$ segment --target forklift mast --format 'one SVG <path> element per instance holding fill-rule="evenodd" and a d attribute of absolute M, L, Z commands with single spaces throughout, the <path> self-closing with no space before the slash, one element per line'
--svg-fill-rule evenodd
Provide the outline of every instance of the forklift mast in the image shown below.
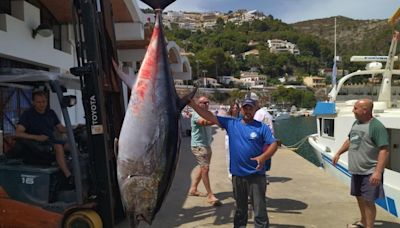
<path fill-rule="evenodd" d="M 124 110 L 121 81 L 117 77 L 112 67 L 112 59 L 117 60 L 116 44 L 111 4 L 111 0 L 73 0 L 73 19 L 78 66 L 70 69 L 71 73 L 80 77 L 81 82 L 82 98 L 85 112 L 86 126 L 88 134 L 88 152 L 90 159 L 89 169 L 90 181 L 89 197 L 95 200 L 96 205 L 95 209 L 100 215 L 102 219 L 104 227 L 113 227 L 116 222 L 124 217 L 117 180 L 116 167 L 116 159 L 113 152 L 114 144 L 114 139 L 119 135 L 123 120 L 124 114 Z"/>

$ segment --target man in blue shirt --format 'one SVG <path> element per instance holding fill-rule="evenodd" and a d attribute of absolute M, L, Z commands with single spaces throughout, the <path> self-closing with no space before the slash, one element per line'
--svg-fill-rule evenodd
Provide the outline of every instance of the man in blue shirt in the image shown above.
<path fill-rule="evenodd" d="M 54 111 L 48 108 L 48 101 L 47 94 L 43 91 L 37 91 L 32 93 L 32 101 L 33 107 L 23 113 L 16 127 L 16 137 L 20 139 L 23 149 L 22 153 L 25 160 L 34 161 L 33 163 L 39 163 L 43 164 L 50 163 L 53 159 L 50 151 L 38 151 L 34 149 L 48 145 L 55 151 L 55 159 L 60 168 L 69 182 L 72 177 L 70 171 L 67 166 L 64 153 L 64 141 L 58 140 L 55 138 L 53 132 L 56 130 L 61 133 L 66 133 L 66 128 L 61 123 Z"/>
<path fill-rule="evenodd" d="M 229 136 L 230 160 L 230 171 L 232 174 L 233 195 L 236 202 L 236 210 L 234 218 L 234 227 L 246 227 L 248 218 L 248 197 L 252 194 L 251 201 L 254 211 L 254 215 L 255 227 L 269 227 L 269 221 L 267 213 L 265 194 L 266 194 L 265 161 L 271 158 L 277 149 L 277 144 L 268 126 L 265 124 L 254 120 L 254 115 L 257 109 L 255 100 L 250 99 L 246 99 L 242 102 L 241 113 L 243 118 L 217 117 L 210 112 L 199 107 L 195 102 L 191 101 L 189 104 L 201 117 L 224 128 Z"/>

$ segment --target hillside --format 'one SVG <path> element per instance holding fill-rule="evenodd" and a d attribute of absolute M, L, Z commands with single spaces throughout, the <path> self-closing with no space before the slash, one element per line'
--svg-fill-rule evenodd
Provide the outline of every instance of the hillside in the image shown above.
<path fill-rule="evenodd" d="M 386 55 L 389 48 L 389 44 L 391 37 L 391 27 L 388 25 L 386 20 L 356 20 L 338 15 L 337 20 L 337 39 L 338 55 Z M 305 21 L 291 24 L 296 30 L 306 34 L 311 34 L 327 41 L 333 46 L 334 40 L 334 17 Z"/>
<path fill-rule="evenodd" d="M 238 77 L 242 71 L 256 71 L 268 77 L 268 84 L 279 84 L 278 78 L 287 75 L 292 75 L 300 77 L 311 75 L 318 75 L 320 69 L 329 67 L 333 65 L 334 33 L 334 17 L 305 21 L 292 24 L 287 24 L 270 16 L 240 23 L 226 22 L 219 17 L 216 21 L 214 27 L 205 29 L 193 31 L 179 27 L 179 23 L 171 23 L 171 28 L 166 28 L 165 33 L 169 40 L 174 40 L 188 52 L 193 54 L 189 57 L 195 80 L 199 76 L 205 74 L 209 77 L 215 78 L 219 75 L 232 75 Z M 349 62 L 351 55 L 387 55 L 392 35 L 392 29 L 385 20 L 357 20 L 339 16 L 337 20 L 337 54 L 343 58 L 338 67 L 351 71 L 360 69 L 360 64 Z M 290 53 L 276 53 L 270 51 L 267 41 L 273 39 L 285 40 L 295 45 L 300 51 L 300 55 L 294 55 Z M 245 55 L 250 51 L 256 50 L 258 54 Z"/>

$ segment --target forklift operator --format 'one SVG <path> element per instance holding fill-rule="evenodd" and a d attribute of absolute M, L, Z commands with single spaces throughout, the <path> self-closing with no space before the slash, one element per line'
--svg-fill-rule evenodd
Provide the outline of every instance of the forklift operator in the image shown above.
<path fill-rule="evenodd" d="M 32 102 L 33 106 L 22 114 L 16 128 L 16 134 L 17 140 L 16 147 L 19 143 L 19 149 L 18 153 L 22 156 L 24 162 L 34 164 L 51 164 L 54 160 L 54 153 L 51 151 L 54 150 L 55 154 L 55 159 L 59 167 L 63 173 L 68 183 L 72 177 L 70 170 L 68 169 L 64 153 L 64 148 L 66 145 L 65 141 L 59 140 L 55 138 L 53 133 L 55 129 L 60 133 L 66 133 L 67 131 L 65 127 L 61 124 L 59 119 L 53 110 L 48 108 L 48 100 L 46 92 L 41 90 L 42 91 L 36 91 L 32 93 Z"/>

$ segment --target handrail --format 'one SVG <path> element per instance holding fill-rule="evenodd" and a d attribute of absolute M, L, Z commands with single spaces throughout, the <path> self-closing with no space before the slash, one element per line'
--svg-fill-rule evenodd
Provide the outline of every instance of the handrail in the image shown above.
<path fill-rule="evenodd" d="M 336 96 L 337 98 L 338 93 L 345 82 L 350 78 L 354 76 L 363 75 L 364 75 L 383 74 L 385 71 L 385 69 L 378 69 L 374 70 L 360 70 L 349 74 L 341 78 L 338 82 L 337 86 L 333 88 L 332 89 L 328 95 L 330 97 L 330 101 L 332 102 L 336 101 Z M 391 72 L 396 75 L 400 75 L 400 70 L 392 70 Z"/>

